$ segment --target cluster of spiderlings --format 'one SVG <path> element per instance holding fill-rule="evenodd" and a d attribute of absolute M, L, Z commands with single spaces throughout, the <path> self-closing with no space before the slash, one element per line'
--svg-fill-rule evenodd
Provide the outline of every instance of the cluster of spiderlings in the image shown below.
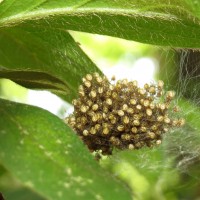
<path fill-rule="evenodd" d="M 79 98 L 74 100 L 73 99 L 74 112 L 66 118 L 66 123 L 71 126 L 87 146 L 91 152 L 100 151 L 104 155 L 112 154 L 113 148 L 122 149 L 139 149 L 145 146 L 151 147 L 157 144 L 161 144 L 163 134 L 173 127 L 181 127 L 184 123 L 184 119 L 178 119 L 173 117 L 173 113 L 178 112 L 178 107 L 171 105 L 176 92 L 170 91 L 164 92 L 163 88 L 164 84 L 162 80 L 155 84 L 145 84 L 143 88 L 138 87 L 137 81 L 132 81 L 128 82 L 126 79 L 115 82 L 114 76 L 110 82 L 105 76 L 101 77 L 97 72 L 92 75 L 88 74 L 82 79 L 83 83 L 79 88 Z"/>

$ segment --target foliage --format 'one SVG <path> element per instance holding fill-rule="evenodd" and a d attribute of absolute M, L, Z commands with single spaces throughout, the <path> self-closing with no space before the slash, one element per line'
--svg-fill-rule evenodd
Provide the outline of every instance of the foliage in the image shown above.
<path fill-rule="evenodd" d="M 82 77 L 87 73 L 96 72 L 102 73 L 83 51 L 67 30 L 71 30 L 112 36 L 154 45 L 183 48 L 200 48 L 200 3 L 195 0 L 152 0 L 148 1 L 142 0 L 120 0 L 116 1 L 96 0 L 83 0 L 69 1 L 59 0 L 55 1 L 37 0 L 0 0 L 0 78 L 7 78 L 27 88 L 49 90 L 69 102 L 77 96 L 77 89 Z M 26 199 L 26 194 L 29 199 L 92 199 L 131 199 L 132 194 L 123 183 L 115 178 L 108 171 L 116 173 L 119 169 L 118 160 L 107 159 L 108 163 L 104 165 L 104 169 L 96 162 L 86 148 L 72 131 L 66 126 L 62 120 L 41 109 L 0 99 L 0 162 L 2 166 L 0 170 L 0 190 L 10 199 Z M 150 183 L 146 179 L 161 181 L 166 180 L 163 175 L 151 173 L 141 168 L 140 174 L 144 178 L 131 181 L 125 176 L 116 176 L 128 184 L 138 198 L 144 198 L 137 194 L 143 194 L 147 199 L 146 192 L 151 190 Z M 157 162 L 164 159 L 163 149 L 156 150 L 157 154 L 145 148 L 142 152 L 124 152 L 123 160 L 137 177 L 135 162 L 142 166 L 145 159 L 137 159 L 137 155 L 149 154 L 149 163 L 155 157 L 150 166 L 156 166 Z M 183 109 L 197 110 L 192 115 L 187 115 L 188 119 L 198 117 L 200 112 L 184 100 Z M 200 126 L 193 127 L 189 120 L 189 126 L 196 136 Z M 145 186 L 143 191 L 137 186 L 137 181 L 142 179 Z M 161 199 L 165 194 L 161 192 L 155 197 Z M 176 194 L 166 194 L 166 197 L 176 198 Z M 169 183 L 163 186 L 167 191 Z M 197 144 L 194 150 L 197 151 Z"/>

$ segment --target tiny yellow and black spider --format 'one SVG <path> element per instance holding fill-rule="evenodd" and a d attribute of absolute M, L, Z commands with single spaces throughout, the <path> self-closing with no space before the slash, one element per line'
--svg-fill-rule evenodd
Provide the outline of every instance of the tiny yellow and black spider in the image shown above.
<path fill-rule="evenodd" d="M 105 76 L 101 77 L 97 72 L 93 74 L 88 74 L 82 79 L 83 83 L 79 87 L 78 93 L 79 97 L 72 102 L 74 106 L 74 112 L 65 119 L 66 123 L 76 132 L 87 146 L 91 152 L 100 152 L 104 155 L 111 155 L 114 148 L 122 150 L 125 149 L 139 149 L 145 146 L 152 147 L 152 146 L 161 144 L 163 135 L 171 129 L 175 127 L 180 127 L 185 123 L 184 119 L 180 119 L 172 117 L 172 113 L 176 114 L 179 110 L 177 106 L 172 106 L 171 104 L 175 96 L 175 91 L 164 91 L 164 82 L 160 80 L 155 84 L 145 84 L 142 88 L 138 86 L 137 81 L 119 80 L 114 83 L 115 79 L 114 77 L 109 81 Z"/>

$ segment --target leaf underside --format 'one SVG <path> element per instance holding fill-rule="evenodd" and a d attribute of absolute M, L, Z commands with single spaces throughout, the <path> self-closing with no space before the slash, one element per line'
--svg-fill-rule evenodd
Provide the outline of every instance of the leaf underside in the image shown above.
<path fill-rule="evenodd" d="M 7 26 L 19 25 L 21 23 L 30 25 L 31 24 L 36 28 L 41 26 L 46 27 L 52 27 L 57 29 L 72 30 L 108 35 L 151 44 L 177 47 L 196 48 L 200 48 L 200 41 L 199 37 L 200 33 L 200 2 L 193 0 L 176 0 L 172 1 L 168 0 L 151 0 L 147 2 L 143 0 L 120 0 L 116 1 L 88 0 L 64 1 L 63 0 L 51 1 L 39 0 L 35 1 L 31 0 L 27 1 L 6 0 L 0 4 L 0 27 L 3 28 Z"/>
<path fill-rule="evenodd" d="M 98 68 L 95 65 L 84 53 L 66 30 L 53 30 L 49 28 L 43 28 L 41 27 L 36 29 L 31 26 L 22 26 L 18 27 L 6 28 L 0 32 L 0 46 L 2 47 L 0 50 L 0 78 L 8 78 L 28 88 L 35 89 L 46 89 L 55 92 L 64 96 L 65 100 L 71 101 L 77 94 L 77 90 L 81 80 L 82 76 L 88 73 L 96 71 L 99 72 Z"/>

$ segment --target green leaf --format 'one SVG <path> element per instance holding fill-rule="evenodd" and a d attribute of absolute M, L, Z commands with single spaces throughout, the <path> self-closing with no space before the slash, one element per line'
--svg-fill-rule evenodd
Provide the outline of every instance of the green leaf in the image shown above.
<path fill-rule="evenodd" d="M 90 200 L 97 199 L 131 199 L 131 196 L 129 192 L 123 184 L 116 180 L 100 167 L 75 133 L 63 123 L 60 119 L 46 111 L 35 107 L 10 102 L 1 99 L 0 104 L 1 119 L 0 117 L 0 161 L 5 167 L 9 171 L 19 179 L 23 185 L 28 187 L 36 191 L 48 199 L 64 200 L 69 199 L 86 199 Z"/>
<path fill-rule="evenodd" d="M 76 97 L 78 87 L 80 83 L 82 76 L 89 72 L 99 71 L 97 67 L 92 62 L 83 52 L 78 45 L 66 31 L 39 27 L 35 29 L 33 26 L 22 26 L 18 27 L 6 28 L 0 31 L 0 44 L 1 48 L 0 53 L 0 77 L 10 79 L 28 88 L 37 89 L 47 89 L 59 94 L 65 99 L 69 101 Z"/>
<path fill-rule="evenodd" d="M 1 165 L 0 166 L 0 192 L 2 193 L 6 200 L 28 200 L 48 200 L 42 197 L 34 191 L 33 191 L 30 189 L 22 186 L 18 180 Z"/>
<path fill-rule="evenodd" d="M 162 144 L 160 147 L 148 148 L 148 147 L 137 150 L 128 150 L 115 153 L 111 158 L 106 160 L 101 163 L 105 168 L 110 170 L 126 183 L 127 183 L 132 190 L 135 198 L 139 200 L 146 199 L 162 199 L 166 192 L 166 189 L 171 189 L 177 184 L 178 180 L 177 172 L 172 166 L 173 157 L 170 156 L 166 157 L 164 147 Z M 159 186 L 159 190 L 157 190 L 157 183 Z"/>
<path fill-rule="evenodd" d="M 2 190 L 3 196 L 4 194 L 5 199 L 12 200 L 48 200 L 42 197 L 30 190 L 26 188 L 17 188 L 19 189 L 11 190 L 6 190 L 4 193 Z"/>
<path fill-rule="evenodd" d="M 2 29 L 7 26 L 15 26 L 24 23 L 35 27 L 42 26 L 46 28 L 49 27 L 53 27 L 59 29 L 66 29 L 108 35 L 151 44 L 177 47 L 198 48 L 200 47 L 200 2 L 196 0 L 151 0 L 147 1 L 135 0 L 120 0 L 116 1 L 96 0 L 86 0 L 66 1 L 62 0 L 52 1 L 39 0 L 35 1 L 31 0 L 18 1 L 14 0 L 5 0 L 0 5 L 0 26 Z"/>

